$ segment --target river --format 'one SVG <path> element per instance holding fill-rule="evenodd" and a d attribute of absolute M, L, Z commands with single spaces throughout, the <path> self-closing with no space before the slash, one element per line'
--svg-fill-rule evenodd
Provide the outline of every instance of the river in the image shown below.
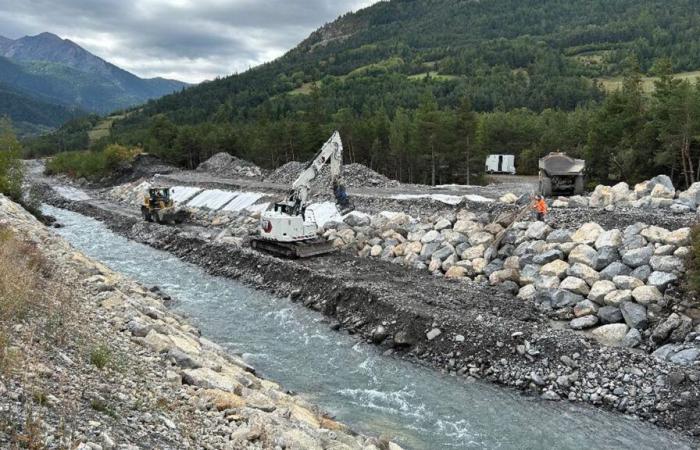
<path fill-rule="evenodd" d="M 291 302 L 247 287 L 238 282 L 209 275 L 199 267 L 181 261 L 172 255 L 126 239 L 113 233 L 98 221 L 78 214 L 46 206 L 45 212 L 54 216 L 65 227 L 55 230 L 83 253 L 147 285 L 157 285 L 176 300 L 174 309 L 190 318 L 202 331 L 203 335 L 233 352 L 243 352 L 244 358 L 264 376 L 281 384 L 331 413 L 339 420 L 364 433 L 390 437 L 408 449 L 625 449 L 690 449 L 691 445 L 680 436 L 645 423 L 596 409 L 563 402 L 545 402 L 484 382 L 469 382 L 381 354 L 378 348 L 360 342 L 345 333 L 332 331 L 323 316 Z"/>

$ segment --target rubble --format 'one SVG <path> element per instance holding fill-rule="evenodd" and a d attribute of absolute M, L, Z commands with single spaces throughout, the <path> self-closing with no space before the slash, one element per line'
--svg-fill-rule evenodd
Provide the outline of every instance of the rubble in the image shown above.
<path fill-rule="evenodd" d="M 399 186 L 399 182 L 388 178 L 359 163 L 351 163 L 343 166 L 342 171 L 343 180 L 347 188 L 372 187 L 386 188 Z M 306 167 L 306 163 L 293 161 L 283 165 L 264 178 L 266 182 L 292 186 L 291 185 Z M 319 179 L 315 180 L 313 191 L 331 192 L 331 185 L 330 172 L 328 169 L 323 169 Z"/>
<path fill-rule="evenodd" d="M 214 155 L 197 167 L 197 171 L 209 172 L 222 177 L 240 177 L 261 179 L 265 174 L 264 170 L 253 163 L 236 157 L 224 152 L 221 152 Z"/>

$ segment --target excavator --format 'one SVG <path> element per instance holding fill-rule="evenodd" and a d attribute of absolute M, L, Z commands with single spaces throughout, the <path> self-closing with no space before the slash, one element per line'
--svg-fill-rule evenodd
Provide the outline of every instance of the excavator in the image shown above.
<path fill-rule="evenodd" d="M 335 250 L 331 242 L 318 235 L 318 225 L 312 210 L 307 210 L 309 193 L 312 183 L 319 175 L 325 165 L 329 163 L 334 195 L 339 210 L 343 215 L 354 209 L 348 197 L 342 181 L 342 156 L 343 148 L 340 135 L 336 130 L 331 137 L 308 164 L 292 185 L 292 189 L 286 200 L 276 203 L 261 215 L 258 237 L 251 241 L 251 247 L 269 252 L 278 256 L 293 258 L 304 258 L 329 253 Z"/>

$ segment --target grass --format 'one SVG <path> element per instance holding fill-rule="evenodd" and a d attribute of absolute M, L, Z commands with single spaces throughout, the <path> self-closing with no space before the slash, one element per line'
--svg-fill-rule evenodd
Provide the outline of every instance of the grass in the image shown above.
<path fill-rule="evenodd" d="M 47 276 L 50 270 L 46 261 L 35 245 L 20 240 L 8 228 L 0 228 L 0 373 L 7 373 L 11 371 L 18 355 L 8 350 L 16 337 L 13 331 L 13 326 L 27 320 L 31 314 L 44 309 L 49 291 L 46 287 L 47 283 Z"/>
<path fill-rule="evenodd" d="M 98 152 L 88 151 L 68 152 L 60 153 L 52 158 L 46 165 L 46 170 L 47 174 L 64 174 L 77 179 L 84 178 L 89 180 L 96 181 L 113 173 L 114 170 L 122 164 L 131 162 L 142 151 L 139 149 L 129 149 L 119 145 L 114 144 L 109 146 L 105 150 Z"/>
<path fill-rule="evenodd" d="M 613 77 L 611 78 L 604 78 L 596 79 L 602 86 L 606 92 L 612 92 L 621 88 L 623 83 L 623 77 Z M 644 92 L 649 93 L 653 92 L 655 88 L 654 83 L 658 78 L 656 77 L 642 77 L 642 87 Z M 674 77 L 681 80 L 689 80 L 694 81 L 698 78 L 700 78 L 700 70 L 697 71 L 685 72 L 674 74 Z"/>
<path fill-rule="evenodd" d="M 107 366 L 111 361 L 112 357 L 112 353 L 109 347 L 102 345 L 98 345 L 91 350 L 90 355 L 90 363 L 97 367 L 97 368 L 101 370 Z"/>
<path fill-rule="evenodd" d="M 404 65 L 404 60 L 399 57 L 392 57 L 376 63 L 366 65 L 353 70 L 347 74 L 349 75 L 347 76 L 362 75 L 372 72 L 380 71 L 381 72 L 388 71 L 395 68 L 398 68 Z"/>

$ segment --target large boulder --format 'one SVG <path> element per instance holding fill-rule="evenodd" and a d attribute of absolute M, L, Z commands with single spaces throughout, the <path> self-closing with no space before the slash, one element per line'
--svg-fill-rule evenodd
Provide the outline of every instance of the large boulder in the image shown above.
<path fill-rule="evenodd" d="M 647 281 L 647 285 L 656 287 L 660 292 L 665 292 L 668 286 L 678 280 L 678 277 L 674 274 L 666 272 L 655 271 L 652 272 Z"/>
<path fill-rule="evenodd" d="M 591 300 L 600 305 L 604 304 L 604 299 L 607 294 L 616 290 L 616 285 L 612 281 L 604 280 L 600 280 L 593 284 L 587 298 Z"/>
<path fill-rule="evenodd" d="M 535 255 L 534 255 L 532 259 L 532 263 L 541 265 L 549 263 L 556 260 L 561 260 L 564 258 L 564 254 L 559 250 L 555 249 L 551 249 Z"/>
<path fill-rule="evenodd" d="M 600 277 L 599 273 L 592 268 L 586 265 L 579 263 L 574 263 L 567 271 L 567 275 L 578 278 L 582 279 L 590 286 L 599 281 Z"/>
<path fill-rule="evenodd" d="M 592 333 L 595 338 L 600 344 L 608 346 L 620 346 L 629 329 L 627 325 L 625 324 L 614 323 L 601 326 L 592 331 Z"/>
<path fill-rule="evenodd" d="M 483 257 L 486 250 L 486 247 L 483 245 L 477 245 L 479 246 L 474 246 L 468 248 L 462 252 L 461 257 L 464 260 L 470 260 Z"/>
<path fill-rule="evenodd" d="M 596 267 L 597 253 L 591 246 L 585 244 L 581 244 L 574 248 L 569 254 L 568 262 L 572 264 L 579 263 L 592 267 Z"/>
<path fill-rule="evenodd" d="M 612 280 L 615 276 L 624 275 L 629 275 L 632 271 L 632 269 L 621 262 L 615 261 L 607 266 L 599 273 L 601 279 L 608 280 Z"/>
<path fill-rule="evenodd" d="M 584 244 L 593 244 L 605 230 L 598 224 L 594 222 L 590 222 L 582 225 L 577 231 L 573 233 L 571 237 L 572 241 L 577 243 Z"/>
<path fill-rule="evenodd" d="M 590 290 L 588 284 L 583 280 L 579 278 L 568 276 L 560 283 L 560 289 L 565 289 L 569 291 L 583 296 L 587 296 Z"/>
<path fill-rule="evenodd" d="M 629 267 L 634 268 L 645 265 L 649 264 L 649 262 L 654 253 L 654 249 L 651 245 L 637 249 L 625 251 L 622 255 L 622 262 Z"/>
<path fill-rule="evenodd" d="M 565 229 L 556 229 L 549 233 L 546 239 L 547 242 L 556 243 L 566 243 L 572 241 L 571 232 Z"/>
<path fill-rule="evenodd" d="M 643 330 L 647 328 L 648 324 L 647 313 L 646 307 L 642 305 L 629 301 L 621 302 L 620 309 L 626 324 L 631 328 L 635 328 L 639 330 Z"/>
<path fill-rule="evenodd" d="M 627 290 L 614 290 L 605 295 L 603 301 L 605 305 L 616 306 L 620 307 L 621 304 L 628 302 L 632 299 L 631 291 Z"/>
<path fill-rule="evenodd" d="M 644 286 L 644 284 L 641 280 L 628 276 L 623 275 L 619 275 L 614 277 L 612 281 L 616 285 L 618 289 L 625 290 L 633 290 L 639 287 Z"/>
<path fill-rule="evenodd" d="M 670 233 L 669 231 L 661 227 L 655 226 L 650 226 L 641 231 L 640 235 L 645 238 L 648 242 L 655 243 L 665 243 Z"/>
<path fill-rule="evenodd" d="M 626 182 L 621 182 L 611 187 L 611 192 L 613 196 L 613 202 L 617 204 L 618 203 L 624 203 L 629 201 L 630 197 L 630 191 L 629 186 Z"/>
<path fill-rule="evenodd" d="M 612 190 L 609 186 L 597 185 L 590 197 L 589 204 L 590 207 L 598 208 L 602 208 L 613 204 L 614 200 L 614 194 Z"/>
<path fill-rule="evenodd" d="M 651 303 L 655 303 L 663 299 L 663 295 L 656 286 L 640 286 L 632 290 L 632 296 L 636 302 L 641 303 L 639 304 L 647 305 Z"/>
<path fill-rule="evenodd" d="M 361 213 L 356 211 L 354 211 L 347 214 L 343 220 L 346 224 L 352 227 L 365 227 L 370 226 L 371 222 L 371 218 L 366 214 Z"/>
<path fill-rule="evenodd" d="M 434 224 L 433 229 L 437 231 L 441 231 L 452 227 L 452 225 L 451 221 L 445 218 L 441 218 Z"/>
<path fill-rule="evenodd" d="M 461 219 L 462 220 L 457 220 L 453 226 L 453 230 L 460 233 L 467 235 L 483 230 L 483 225 L 477 222 L 471 220 L 467 220 Z"/>
<path fill-rule="evenodd" d="M 575 317 L 581 317 L 589 315 L 596 314 L 598 310 L 598 305 L 589 300 L 584 300 L 574 305 L 574 313 Z"/>
<path fill-rule="evenodd" d="M 618 261 L 621 259 L 618 249 L 619 248 L 606 246 L 599 248 L 596 260 L 596 270 L 601 270 L 613 263 Z"/>
<path fill-rule="evenodd" d="M 684 263 L 681 259 L 674 256 L 652 256 L 649 263 L 651 267 L 654 271 L 668 272 L 675 273 L 679 273 L 683 272 L 685 268 Z"/>
<path fill-rule="evenodd" d="M 540 274 L 544 276 L 549 276 L 556 277 L 562 279 L 565 277 L 570 266 L 568 263 L 562 260 L 555 260 L 541 267 Z"/>
<path fill-rule="evenodd" d="M 679 201 L 690 208 L 690 209 L 695 210 L 700 202 L 700 182 L 695 182 L 690 186 L 688 190 L 679 193 L 678 198 Z"/>
<path fill-rule="evenodd" d="M 597 325 L 598 321 L 598 317 L 594 315 L 589 315 L 587 316 L 579 317 L 571 320 L 570 324 L 570 328 L 576 330 L 580 330 L 593 327 L 593 326 Z"/>
<path fill-rule="evenodd" d="M 658 344 L 662 343 L 667 340 L 672 331 L 679 327 L 681 324 L 681 319 L 679 315 L 675 313 L 673 313 L 665 320 L 657 325 L 653 330 L 651 334 L 651 339 Z"/>
<path fill-rule="evenodd" d="M 486 245 L 490 244 L 493 240 L 494 236 L 487 232 L 483 231 L 474 233 L 468 235 L 468 239 L 469 243 L 473 246 Z"/>
<path fill-rule="evenodd" d="M 545 239 L 550 232 L 551 232 L 551 228 L 544 222 L 537 221 L 530 224 L 526 230 L 525 235 L 528 239 L 541 240 Z"/>
<path fill-rule="evenodd" d="M 456 265 L 454 265 L 448 269 L 445 274 L 445 278 L 450 279 L 459 279 L 464 278 L 467 274 L 467 268 Z"/>
<path fill-rule="evenodd" d="M 602 324 L 618 323 L 623 321 L 623 317 L 621 312 L 619 308 L 614 306 L 604 306 L 598 309 L 597 314 Z"/>
<path fill-rule="evenodd" d="M 616 248 L 622 246 L 623 240 L 622 233 L 617 229 L 612 229 L 604 232 L 599 235 L 595 242 L 595 248 L 599 250 L 604 247 L 611 247 Z"/>
<path fill-rule="evenodd" d="M 690 245 L 691 241 L 691 232 L 690 228 L 681 228 L 674 231 L 669 232 L 665 237 L 664 241 L 666 244 L 673 245 L 677 247 L 686 246 Z"/>
<path fill-rule="evenodd" d="M 441 242 L 445 239 L 444 238 L 438 231 L 434 230 L 430 230 L 420 239 L 421 243 L 425 244 L 437 242 Z"/>
<path fill-rule="evenodd" d="M 578 295 L 568 291 L 560 289 L 554 289 L 549 291 L 549 296 L 552 308 L 561 308 L 574 306 L 585 299 L 580 295 Z"/>

